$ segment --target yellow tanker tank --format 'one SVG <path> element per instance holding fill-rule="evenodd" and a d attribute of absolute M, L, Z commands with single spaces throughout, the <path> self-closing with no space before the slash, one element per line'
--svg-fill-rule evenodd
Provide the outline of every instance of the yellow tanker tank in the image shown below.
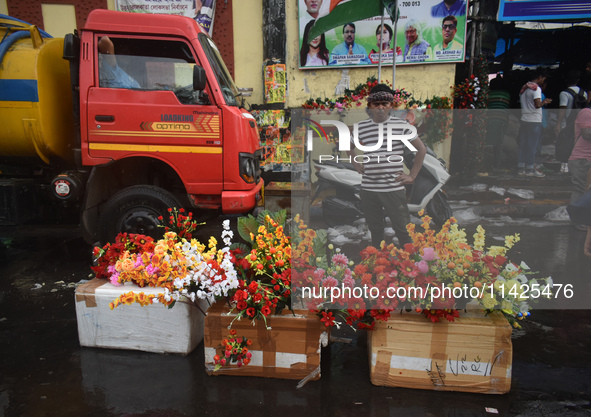
<path fill-rule="evenodd" d="M 0 158 L 13 157 L 38 157 L 48 164 L 56 162 L 73 162 L 74 135 L 73 130 L 72 100 L 69 73 L 69 62 L 63 59 L 63 38 L 42 38 L 39 31 L 36 27 L 0 16 L 0 39 L 3 39 L 4 47 L 0 43 Z M 4 43 L 11 35 L 13 35 L 11 43 Z M 8 37 L 4 37 L 9 30 Z"/>

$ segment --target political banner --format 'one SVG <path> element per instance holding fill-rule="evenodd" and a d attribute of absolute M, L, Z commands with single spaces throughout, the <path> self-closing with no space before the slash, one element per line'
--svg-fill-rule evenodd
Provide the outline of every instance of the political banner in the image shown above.
<path fill-rule="evenodd" d="M 170 14 L 187 16 L 192 18 L 212 36 L 216 0 L 115 0 L 116 6 L 116 10 L 121 11 L 139 13 Z"/>
<path fill-rule="evenodd" d="M 390 7 L 387 11 L 381 6 L 386 3 L 382 0 L 298 0 L 300 45 L 299 69 L 316 69 L 337 67 L 378 66 L 381 46 L 381 61 L 383 65 L 392 65 L 395 56 L 397 65 L 461 62 L 465 59 L 467 1 L 457 0 L 450 5 L 441 0 L 418 0 L 398 1 L 399 20 L 396 29 L 396 45 L 394 45 L 394 25 L 392 21 Z M 311 29 L 317 33 L 319 29 L 324 32 L 314 38 L 310 34 Z M 382 13 L 386 15 L 381 26 Z"/>

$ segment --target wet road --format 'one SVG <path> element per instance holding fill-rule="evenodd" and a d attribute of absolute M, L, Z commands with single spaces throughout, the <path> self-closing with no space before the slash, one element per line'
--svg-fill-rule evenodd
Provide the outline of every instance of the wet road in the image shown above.
<path fill-rule="evenodd" d="M 74 300 L 75 283 L 89 278 L 90 247 L 83 242 L 77 229 L 65 227 L 40 227 L 0 233 L 0 240 L 8 247 L 0 251 L 0 416 L 36 417 L 45 416 L 220 416 L 237 415 L 266 416 L 491 416 L 486 407 L 496 409 L 501 416 L 590 416 L 591 407 L 591 313 L 586 302 L 591 284 L 591 262 L 582 255 L 583 234 L 566 225 L 540 227 L 515 224 L 504 226 L 496 224 L 486 227 L 490 237 L 520 232 L 523 240 L 512 250 L 511 260 L 525 260 L 533 269 L 554 277 L 555 282 L 573 283 L 575 298 L 558 306 L 562 310 L 534 310 L 531 320 L 523 323 L 523 330 L 513 332 L 513 359 L 512 390 L 506 395 L 486 395 L 377 387 L 370 384 L 365 334 L 342 331 L 342 336 L 352 338 L 352 343 L 332 343 L 322 354 L 322 378 L 296 390 L 296 381 L 222 376 L 212 377 L 204 373 L 202 344 L 187 357 L 118 350 L 79 347 Z"/>

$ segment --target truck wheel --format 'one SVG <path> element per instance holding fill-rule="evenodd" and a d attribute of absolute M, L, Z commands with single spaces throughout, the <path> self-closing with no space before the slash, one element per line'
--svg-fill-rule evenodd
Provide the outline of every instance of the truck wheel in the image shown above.
<path fill-rule="evenodd" d="M 117 234 L 122 232 L 147 235 L 156 239 L 162 237 L 164 229 L 158 227 L 159 223 L 158 216 L 168 217 L 168 207 L 182 207 L 176 198 L 170 193 L 162 188 L 146 185 L 140 185 L 126 188 L 114 194 L 104 206 L 99 217 L 98 228 L 99 238 L 102 244 L 115 241 Z"/>

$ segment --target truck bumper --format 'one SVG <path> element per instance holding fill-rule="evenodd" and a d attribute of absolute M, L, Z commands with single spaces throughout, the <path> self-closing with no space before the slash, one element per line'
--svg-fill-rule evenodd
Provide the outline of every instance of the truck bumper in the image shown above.
<path fill-rule="evenodd" d="M 246 191 L 226 191 L 222 192 L 222 212 L 226 214 L 243 213 L 253 209 L 256 205 L 258 201 L 262 198 L 261 191 L 264 181 L 261 179 L 257 185 L 253 189 Z"/>

